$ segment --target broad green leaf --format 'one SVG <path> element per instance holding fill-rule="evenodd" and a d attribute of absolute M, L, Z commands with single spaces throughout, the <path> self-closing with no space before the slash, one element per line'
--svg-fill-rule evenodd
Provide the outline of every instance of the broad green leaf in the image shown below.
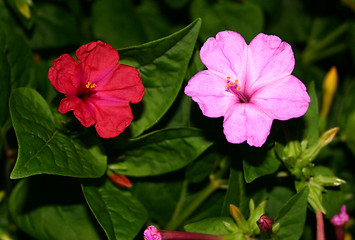
<path fill-rule="evenodd" d="M 118 188 L 107 179 L 106 179 L 100 183 L 102 184 L 98 184 L 87 182 L 82 185 L 82 189 L 86 200 L 93 213 L 107 235 L 108 239 L 113 240 L 130 240 L 134 238 L 141 229 L 147 218 L 147 212 L 140 202 L 129 192 Z"/>
<path fill-rule="evenodd" d="M 305 119 L 305 127 L 304 131 L 303 136 L 308 139 L 309 146 L 312 146 L 318 140 L 319 136 L 319 115 L 318 104 L 318 100 L 315 88 L 315 84 L 313 81 L 307 86 L 308 93 L 311 99 L 308 110 L 307 111 L 303 118 Z"/>
<path fill-rule="evenodd" d="M 268 200 L 266 208 L 266 215 L 274 219 L 277 215 L 277 214 L 281 209 L 284 204 L 294 195 L 294 192 L 289 188 L 287 187 L 277 186 L 273 188 L 269 194 Z"/>
<path fill-rule="evenodd" d="M 11 174 L 11 178 L 16 179 L 38 174 L 53 174 L 77 177 L 98 177 L 105 173 L 106 167 L 106 157 L 102 154 L 97 146 L 91 147 L 88 151 L 88 147 L 75 140 L 68 137 L 55 128 L 55 121 L 48 105 L 39 93 L 30 88 L 20 88 L 14 90 L 10 97 L 10 112 L 19 147 L 18 157 L 14 168 Z"/>
<path fill-rule="evenodd" d="M 253 150 L 254 152 L 246 157 L 249 159 L 243 160 L 243 163 L 244 177 L 247 183 L 249 183 L 258 178 L 265 175 L 271 174 L 275 172 L 276 172 L 280 165 L 280 162 L 276 156 L 275 152 L 274 148 L 270 149 L 266 152 L 262 150 L 258 151 L 257 152 L 254 148 Z"/>
<path fill-rule="evenodd" d="M 179 199 L 182 186 L 181 176 L 179 176 L 176 174 L 167 174 L 162 176 L 149 178 L 144 178 L 140 181 L 134 182 L 132 190 L 134 194 L 140 202 L 144 205 L 148 212 L 150 219 L 154 219 L 155 223 L 161 226 L 165 226 L 171 218 L 177 203 Z"/>
<path fill-rule="evenodd" d="M 28 86 L 32 79 L 32 68 L 34 64 L 32 53 L 30 48 L 24 38 L 10 27 L 5 25 L 0 22 L 0 28 L 3 32 L 2 37 L 5 37 L 5 40 L 1 40 L 5 46 L 1 46 L 6 54 L 8 65 L 10 66 L 11 80 L 11 84 L 12 88 Z"/>
<path fill-rule="evenodd" d="M 308 188 L 305 187 L 290 199 L 283 207 L 280 211 L 275 219 L 275 224 L 278 223 L 280 224 L 280 229 L 277 233 L 278 238 L 284 240 L 298 240 L 302 235 L 306 217 L 307 205 Z"/>
<path fill-rule="evenodd" d="M 186 172 L 186 178 L 189 182 L 194 183 L 202 182 L 204 180 L 208 178 L 208 177 L 213 171 L 216 165 L 218 160 L 218 156 L 216 152 L 215 151 L 211 152 L 209 150 L 208 153 L 202 154 L 197 160 L 193 162 L 187 167 Z"/>
<path fill-rule="evenodd" d="M 43 240 L 62 240 L 66 239 L 77 240 L 99 240 L 104 239 L 102 231 L 91 213 L 89 208 L 86 206 L 85 201 L 80 193 L 80 185 L 71 179 L 52 176 L 36 176 L 30 178 L 21 180 L 12 191 L 9 201 L 9 207 L 12 218 L 19 228 L 35 238 Z"/>
<path fill-rule="evenodd" d="M 145 130 L 157 123 L 170 107 L 174 101 L 180 90 L 187 70 L 188 64 L 192 55 L 201 24 L 201 20 L 197 20 L 185 28 L 167 37 L 145 44 L 136 47 L 128 48 L 119 51 L 121 62 L 129 64 L 137 68 L 140 72 L 145 89 L 145 94 L 141 103 L 136 105 L 141 111 L 130 126 L 131 131 L 133 136 L 138 136 Z"/>
<path fill-rule="evenodd" d="M 122 174 L 130 176 L 149 176 L 158 175 L 178 170 L 194 160 L 210 146 L 213 143 L 205 139 L 203 132 L 197 129 L 189 128 L 177 128 L 175 129 L 165 129 L 150 133 L 134 139 L 130 139 L 127 145 L 117 146 L 124 150 L 124 160 L 125 161 L 110 165 L 110 168 Z"/>
<path fill-rule="evenodd" d="M 10 70 L 5 53 L 0 49 L 0 127 L 3 126 L 3 125 L 8 118 L 9 114 L 8 113 L 8 103 L 10 92 L 11 87 L 10 80 Z"/>
<path fill-rule="evenodd" d="M 243 177 L 243 173 L 232 168 L 231 167 L 230 172 L 228 187 L 227 192 L 225 196 L 224 203 L 221 216 L 230 216 L 230 212 L 229 208 L 230 204 L 234 204 L 236 206 L 240 209 L 244 216 L 247 216 L 249 199 L 246 194 L 246 189 L 245 182 Z"/>
<path fill-rule="evenodd" d="M 238 228 L 236 224 L 232 218 L 228 217 L 223 217 L 219 218 L 209 218 L 201 221 L 188 224 L 184 226 L 185 231 L 190 232 L 219 235 L 227 235 L 235 232 L 239 229 Z"/>
<path fill-rule="evenodd" d="M 214 37 L 219 31 L 232 30 L 239 33 L 249 42 L 259 33 L 262 31 L 263 21 L 263 12 L 259 6 L 249 1 L 244 1 L 240 2 L 236 1 L 215 1 L 201 0 L 193 0 L 190 14 L 193 19 L 200 17 L 203 22 L 200 36 L 202 41 L 206 41 L 208 37 Z"/>

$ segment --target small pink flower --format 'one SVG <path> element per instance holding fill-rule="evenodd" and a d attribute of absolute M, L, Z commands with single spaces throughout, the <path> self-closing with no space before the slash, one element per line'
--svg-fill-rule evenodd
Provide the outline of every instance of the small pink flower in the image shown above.
<path fill-rule="evenodd" d="M 49 70 L 48 75 L 49 80 L 56 90 L 66 95 L 59 105 L 59 112 L 64 113 L 73 110 L 76 117 L 86 128 L 94 124 L 99 135 L 104 138 L 111 138 L 117 136 L 130 124 L 133 118 L 129 103 L 135 103 L 140 102 L 144 94 L 144 88 L 138 71 L 134 68 L 130 66 L 119 64 L 119 56 L 117 51 L 107 43 L 96 41 L 82 46 L 76 51 L 77 61 L 69 55 L 65 54 L 54 60 L 53 65 Z"/>
<path fill-rule="evenodd" d="M 348 222 L 349 218 L 349 216 L 347 212 L 346 211 L 346 205 L 343 205 L 340 210 L 340 212 L 339 214 L 332 217 L 331 220 L 330 220 L 333 226 L 343 226 Z"/>
<path fill-rule="evenodd" d="M 257 224 L 260 230 L 260 232 L 268 232 L 272 231 L 272 226 L 274 222 L 274 220 L 270 218 L 265 215 L 262 215 L 257 222 Z"/>
<path fill-rule="evenodd" d="M 305 86 L 300 80 L 291 74 L 294 68 L 295 61 L 291 46 L 276 36 L 261 34 L 257 35 L 248 46 L 240 34 L 232 31 L 218 32 L 216 38 L 209 38 L 201 48 L 200 57 L 207 69 L 196 74 L 189 82 L 185 89 L 185 93 L 198 103 L 205 116 L 215 118 L 224 116 L 224 133 L 228 141 L 232 143 L 241 143 L 245 141 L 252 146 L 263 146 L 270 132 L 273 119 L 286 120 L 304 115 L 307 111 L 310 99 Z"/>
<path fill-rule="evenodd" d="M 197 233 L 185 232 L 178 231 L 160 230 L 155 227 L 155 226 L 151 225 L 149 226 L 148 226 L 144 232 L 144 239 L 147 240 L 225 240 L 225 237 L 223 236 L 214 235 Z"/>

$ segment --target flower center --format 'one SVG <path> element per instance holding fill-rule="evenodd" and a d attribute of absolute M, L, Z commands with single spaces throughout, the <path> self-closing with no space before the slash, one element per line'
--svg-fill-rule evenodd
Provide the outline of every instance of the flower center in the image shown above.
<path fill-rule="evenodd" d="M 248 96 L 247 98 L 241 90 L 241 86 L 238 84 L 238 80 L 231 81 L 231 77 L 228 76 L 227 79 L 226 87 L 226 91 L 228 91 L 237 95 L 239 99 L 242 103 L 248 103 L 249 101 Z"/>
<path fill-rule="evenodd" d="M 97 91 L 93 90 L 97 85 L 96 83 L 91 83 L 90 81 L 85 85 L 85 89 L 84 87 L 81 87 L 78 93 L 78 97 L 81 99 L 85 99 L 90 97 L 90 96 L 96 92 Z"/>

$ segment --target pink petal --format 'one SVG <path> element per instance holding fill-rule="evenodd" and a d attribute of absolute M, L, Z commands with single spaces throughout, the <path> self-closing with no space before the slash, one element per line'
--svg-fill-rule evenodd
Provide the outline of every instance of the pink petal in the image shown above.
<path fill-rule="evenodd" d="M 77 97 L 75 96 L 73 97 L 66 97 L 61 100 L 58 110 L 60 113 L 64 114 L 69 111 L 76 109 L 80 103 L 81 100 Z"/>
<path fill-rule="evenodd" d="M 67 54 L 63 54 L 63 55 L 53 61 L 53 66 L 49 69 L 48 76 L 51 83 L 55 88 L 58 91 L 65 94 L 69 94 L 74 95 L 80 85 L 81 81 L 79 71 L 79 66 L 77 62 L 71 56 Z"/>
<path fill-rule="evenodd" d="M 194 101 L 198 103 L 204 115 L 208 117 L 219 117 L 224 116 L 229 107 L 240 100 L 234 95 L 226 90 L 226 81 L 220 77 L 212 73 L 208 70 L 205 70 L 198 73 L 192 78 L 189 80 L 188 84 L 185 89 L 185 94 L 191 97 Z"/>
<path fill-rule="evenodd" d="M 119 56 L 117 50 L 116 50 L 108 44 L 100 41 L 92 42 L 82 46 L 76 51 L 76 55 L 82 70 L 85 75 L 85 79 L 82 79 L 84 84 L 89 81 L 92 83 L 96 83 L 112 72 L 118 66 Z"/>
<path fill-rule="evenodd" d="M 248 103 L 242 103 L 240 104 L 235 104 L 235 106 L 231 107 L 229 112 L 226 114 L 223 125 L 224 129 L 224 133 L 228 141 L 232 143 L 241 143 L 245 141 L 251 146 L 261 147 L 264 144 L 270 132 L 271 127 L 273 119 L 267 115 L 256 106 L 252 104 Z"/>
<path fill-rule="evenodd" d="M 119 64 L 114 71 L 104 79 L 99 82 L 95 88 L 96 91 L 98 91 L 98 94 L 105 95 L 109 98 L 115 98 L 127 101 L 127 102 L 136 103 L 142 100 L 144 93 L 144 87 L 142 83 L 140 75 L 136 68 L 127 65 Z M 104 99 L 106 97 L 100 96 Z"/>
<path fill-rule="evenodd" d="M 253 94 L 253 92 L 262 87 L 280 79 L 291 74 L 294 68 L 295 62 L 293 52 L 291 46 L 287 43 L 282 41 L 279 37 L 271 35 L 267 35 L 260 33 L 253 39 L 248 47 L 248 76 L 246 88 L 249 96 Z"/>
<path fill-rule="evenodd" d="M 94 105 L 95 105 L 94 110 L 96 121 L 95 127 L 98 134 L 103 138 L 111 138 L 117 136 L 124 131 L 127 126 L 129 126 L 133 118 L 132 112 L 130 106 L 127 104 L 120 104 L 114 103 L 108 104 L 108 102 L 104 100 L 95 100 Z"/>
<path fill-rule="evenodd" d="M 92 103 L 91 103 L 88 101 L 80 101 L 78 105 L 74 110 L 74 114 L 76 118 L 80 121 L 83 126 L 88 127 L 92 125 L 96 122 L 95 117 L 94 119 L 93 108 Z"/>
<path fill-rule="evenodd" d="M 262 88 L 255 92 L 250 101 L 252 103 L 256 105 L 271 117 L 274 119 L 283 120 L 287 120 L 291 118 L 299 117 L 305 114 L 309 106 L 310 98 L 306 90 L 305 86 L 299 79 L 292 75 L 290 75 L 276 82 L 274 82 Z"/>
<path fill-rule="evenodd" d="M 245 51 L 247 48 L 245 41 L 241 35 L 235 32 L 231 31 L 225 31 L 217 33 L 216 38 L 209 38 L 202 47 L 200 53 L 201 60 L 208 69 L 209 70 L 219 75 L 223 78 L 226 79 L 227 76 L 234 80 L 238 79 L 243 84 L 245 79 L 246 69 L 247 51 Z"/>

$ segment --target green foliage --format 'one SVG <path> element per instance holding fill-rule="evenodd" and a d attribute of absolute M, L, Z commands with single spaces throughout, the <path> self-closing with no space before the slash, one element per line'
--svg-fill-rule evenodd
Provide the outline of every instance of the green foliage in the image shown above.
<path fill-rule="evenodd" d="M 90 181 L 82 185 L 83 192 L 86 200 L 93 213 L 100 224 L 105 231 L 109 240 L 122 239 L 133 239 L 137 234 L 147 219 L 147 213 L 143 206 L 134 198 L 130 192 L 119 189 L 106 179 L 107 180 L 100 183 L 102 184 L 93 183 Z"/>
<path fill-rule="evenodd" d="M 153 126 L 166 112 L 172 104 L 177 96 L 182 85 L 183 80 L 186 73 L 188 64 L 193 52 L 194 47 L 202 21 L 198 19 L 182 30 L 168 37 L 139 46 L 121 50 L 119 53 L 123 63 L 128 63 L 138 69 L 141 75 L 143 83 L 145 87 L 145 95 L 143 99 L 141 108 L 142 114 L 131 125 L 131 129 L 133 136 L 137 136 L 147 129 Z"/>
<path fill-rule="evenodd" d="M 54 119 L 47 103 L 35 90 L 28 88 L 20 88 L 13 91 L 10 100 L 10 111 L 13 125 L 17 136 L 19 147 L 18 159 L 14 168 L 11 174 L 11 178 L 16 179 L 38 174 L 55 174 L 76 177 L 98 177 L 104 174 L 106 167 L 106 158 L 95 145 L 89 148 L 78 141 L 71 138 L 63 134 L 56 128 Z M 29 101 L 32 104 L 28 105 Z"/>
<path fill-rule="evenodd" d="M 196 129 L 184 128 L 178 128 L 176 129 L 167 129 L 151 133 L 129 141 L 125 146 L 124 157 L 124 161 L 110 166 L 113 170 L 115 169 L 122 174 L 130 176 L 150 176 L 162 174 L 177 170 L 187 165 L 195 159 L 209 147 L 212 143 L 205 139 L 202 132 Z"/>
<path fill-rule="evenodd" d="M 353 172 L 355 155 L 355 83 L 354 79 L 355 35 L 354 7 L 350 1 L 323 1 L 319 4 L 304 0 L 58 0 L 0 0 L 0 239 L 22 240 L 103 239 L 141 239 L 145 227 L 154 223 L 160 229 L 224 235 L 226 240 L 247 239 L 278 239 L 282 240 L 313 239 L 316 234 L 315 212 L 318 207 L 323 211 L 326 226 L 330 226 L 329 220 L 344 203 L 352 218 L 355 210 L 355 180 Z M 205 69 L 199 55 L 201 46 L 209 38 L 224 30 L 231 30 L 240 33 L 248 43 L 260 32 L 276 35 L 292 46 L 296 61 L 294 75 L 304 82 L 311 99 L 307 113 L 303 117 L 286 121 L 275 121 L 267 143 L 258 149 L 244 144 L 229 144 L 223 135 L 222 118 L 213 119 L 203 116 L 196 103 L 184 93 L 184 87 L 196 73 Z M 97 40 L 107 42 L 119 51 L 120 63 L 138 68 L 146 91 L 141 103 L 132 104 L 133 122 L 121 135 L 109 140 L 99 138 L 93 127 L 83 128 L 70 111 L 64 115 L 57 111 L 62 95 L 53 88 L 47 76 L 54 59 L 65 53 L 74 56 L 79 46 Z M 323 120 L 318 115 L 322 107 L 324 74 L 333 66 L 337 68 L 339 80 L 329 114 Z M 275 220 L 272 232 L 261 233 L 255 222 L 264 214 Z M 122 188 L 106 177 L 113 171 L 127 177 L 133 188 Z M 332 231 L 326 230 L 327 239 L 335 239 Z M 348 224 L 346 231 L 354 233 L 354 225 Z M 231 213 L 231 204 L 238 208 Z"/>
<path fill-rule="evenodd" d="M 37 239 L 49 240 L 70 239 L 78 240 L 83 239 L 91 239 L 96 240 L 103 239 L 102 234 L 89 209 L 84 203 L 84 199 L 80 193 L 80 185 L 75 181 L 71 179 L 49 177 L 47 176 L 36 176 L 31 178 L 21 180 L 14 189 L 9 200 L 11 216 L 17 225 L 27 233 Z"/>

